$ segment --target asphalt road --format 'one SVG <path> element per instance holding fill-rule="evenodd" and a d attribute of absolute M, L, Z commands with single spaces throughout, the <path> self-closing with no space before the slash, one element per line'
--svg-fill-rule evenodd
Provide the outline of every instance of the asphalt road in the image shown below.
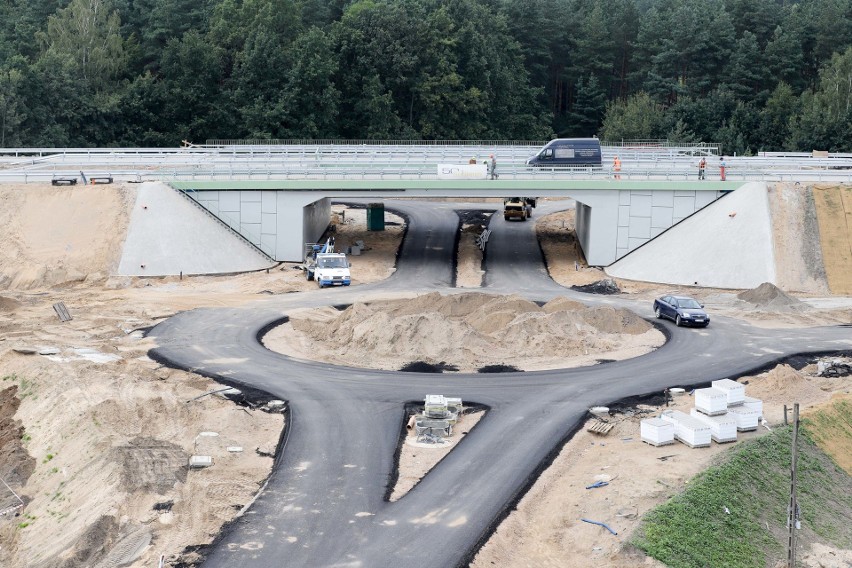
<path fill-rule="evenodd" d="M 149 332 L 158 344 L 151 355 L 170 364 L 259 389 L 289 402 L 290 412 L 285 444 L 265 489 L 246 513 L 210 548 L 204 567 L 447 567 L 464 566 L 580 423 L 589 407 L 628 397 L 740 375 L 790 355 L 852 349 L 852 329 L 840 327 L 768 330 L 716 316 L 708 329 L 679 329 L 668 321 L 658 323 L 671 337 L 661 349 L 631 360 L 566 370 L 493 374 L 428 374 L 374 371 L 297 361 L 263 348 L 256 338 L 268 325 L 286 316 L 289 309 L 377 299 L 395 292 L 458 292 L 451 288 L 458 218 L 449 211 L 464 204 L 422 202 L 386 202 L 386 207 L 406 215 L 408 227 L 395 275 L 378 284 L 264 298 L 245 308 L 192 310 L 170 318 Z M 427 393 L 461 397 L 467 403 L 480 403 L 489 408 L 483 419 L 412 491 L 394 503 L 385 500 L 395 469 L 394 458 L 404 425 L 404 402 L 421 401 Z M 590 303 L 626 306 L 651 319 L 651 306 L 622 299 L 577 294 L 554 283 L 546 273 L 532 223 L 505 222 L 500 214 L 492 216 L 492 233 L 486 256 L 486 292 L 519 294 L 537 301 L 564 295 Z M 536 217 L 561 206 L 557 203 L 535 209 Z"/>

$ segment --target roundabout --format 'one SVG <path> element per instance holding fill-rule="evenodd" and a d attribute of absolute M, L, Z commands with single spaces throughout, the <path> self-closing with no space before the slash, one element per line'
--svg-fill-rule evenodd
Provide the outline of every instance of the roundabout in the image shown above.
<path fill-rule="evenodd" d="M 731 318 L 715 317 L 709 329 L 682 329 L 667 321 L 658 324 L 667 338 L 665 344 L 641 356 L 592 366 L 506 373 L 417 373 L 376 370 L 297 359 L 268 350 L 259 339 L 297 310 L 384 300 L 416 298 L 429 293 L 459 294 L 452 284 L 457 223 L 445 214 L 447 204 L 394 202 L 392 207 L 405 215 L 409 223 L 394 275 L 378 284 L 265 298 L 242 308 L 198 309 L 178 314 L 157 325 L 150 333 L 157 346 L 150 351 L 151 358 L 234 385 L 261 390 L 288 402 L 290 414 L 273 472 L 259 497 L 207 550 L 205 566 L 455 566 L 466 565 L 579 426 L 588 408 L 677 386 L 688 387 L 723 378 L 734 378 L 797 354 L 837 352 L 852 349 L 848 326 L 765 330 Z M 426 393 L 445 393 L 488 408 L 488 412 L 457 446 L 404 497 L 392 503 L 386 498 L 396 470 L 394 459 L 405 419 L 404 404 L 422 399 Z M 538 305 L 562 296 L 589 306 L 629 309 L 649 321 L 655 319 L 649 305 L 615 297 L 598 297 L 571 291 L 550 280 L 531 224 L 512 224 L 493 234 L 486 257 L 484 293 L 499 295 L 515 294 Z"/>

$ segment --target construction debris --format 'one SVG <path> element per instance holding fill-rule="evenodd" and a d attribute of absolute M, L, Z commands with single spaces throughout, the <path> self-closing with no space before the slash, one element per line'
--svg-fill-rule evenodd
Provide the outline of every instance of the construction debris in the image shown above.
<path fill-rule="evenodd" d="M 607 278 L 585 285 L 575 285 L 571 286 L 571 289 L 576 291 L 595 294 L 612 295 L 621 293 L 620 289 L 613 279 Z"/>
<path fill-rule="evenodd" d="M 452 436 L 453 427 L 458 421 L 459 417 L 463 411 L 462 398 L 446 397 L 439 395 L 426 395 L 424 403 L 424 410 L 422 414 L 413 417 L 414 421 L 413 425 L 417 435 L 417 442 L 435 443 L 436 439 L 442 441 L 443 438 Z"/>
<path fill-rule="evenodd" d="M 832 360 L 819 360 L 817 363 L 817 376 L 824 377 L 843 377 L 852 375 L 852 363 L 837 359 Z"/>
<path fill-rule="evenodd" d="M 213 465 L 213 460 L 211 456 L 194 455 L 190 457 L 189 462 L 189 469 L 200 469 L 209 467 Z"/>
<path fill-rule="evenodd" d="M 70 321 L 72 318 L 67 308 L 63 302 L 53 303 L 53 308 L 62 322 Z"/>
<path fill-rule="evenodd" d="M 611 534 L 615 535 L 619 534 L 605 523 L 592 520 L 584 518 L 580 519 L 587 523 L 598 525 L 603 527 L 608 530 Z"/>
<path fill-rule="evenodd" d="M 608 435 L 610 431 L 614 428 L 614 424 L 612 423 L 605 422 L 601 420 L 596 420 L 592 422 L 587 427 L 587 431 L 604 436 Z"/>

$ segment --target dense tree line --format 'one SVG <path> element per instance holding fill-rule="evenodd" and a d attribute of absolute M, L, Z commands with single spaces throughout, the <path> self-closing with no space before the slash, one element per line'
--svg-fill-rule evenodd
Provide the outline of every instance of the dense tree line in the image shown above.
<path fill-rule="evenodd" d="M 0 0 L 0 146 L 177 146 L 183 139 L 198 142 L 213 138 L 526 139 L 596 135 L 605 140 L 653 138 L 721 143 L 728 154 L 782 149 L 852 151 L 852 0 Z"/>

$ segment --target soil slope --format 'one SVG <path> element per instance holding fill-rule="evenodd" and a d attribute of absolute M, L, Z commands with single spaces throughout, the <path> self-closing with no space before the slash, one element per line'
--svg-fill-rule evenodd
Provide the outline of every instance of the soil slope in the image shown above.
<path fill-rule="evenodd" d="M 814 186 L 813 193 L 819 225 L 821 249 L 829 286 L 833 294 L 852 295 L 852 187 L 842 187 Z"/>

